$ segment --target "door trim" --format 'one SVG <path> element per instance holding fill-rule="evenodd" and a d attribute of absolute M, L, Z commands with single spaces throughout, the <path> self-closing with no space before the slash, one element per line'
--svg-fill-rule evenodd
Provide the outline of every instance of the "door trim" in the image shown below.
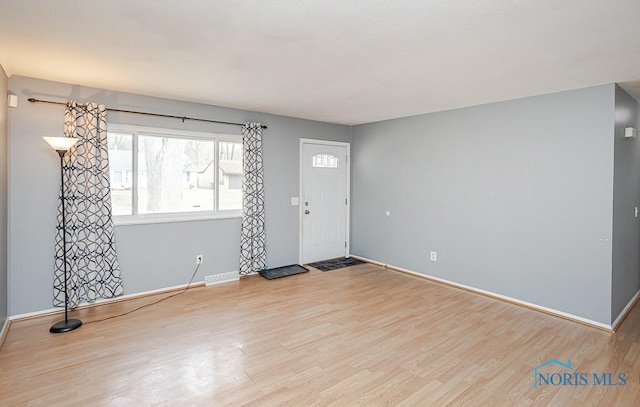
<path fill-rule="evenodd" d="M 298 263 L 303 266 L 303 217 L 304 207 L 302 198 L 304 182 L 303 177 L 303 148 L 305 144 L 325 145 L 346 147 L 347 172 L 346 177 L 346 199 L 347 199 L 345 219 L 345 239 L 346 245 L 344 253 L 345 257 L 349 257 L 350 249 L 350 207 L 351 203 L 350 192 L 350 169 L 351 165 L 350 148 L 350 143 L 346 142 L 312 139 L 304 138 L 300 138 L 299 157 L 299 208 L 298 212 L 299 218 L 299 258 Z"/>

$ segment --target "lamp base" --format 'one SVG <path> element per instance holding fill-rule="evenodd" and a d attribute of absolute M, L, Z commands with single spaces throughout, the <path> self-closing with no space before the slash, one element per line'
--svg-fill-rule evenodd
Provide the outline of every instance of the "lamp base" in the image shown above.
<path fill-rule="evenodd" d="M 63 333 L 71 331 L 78 328 L 82 325 L 82 321 L 75 319 L 69 319 L 58 322 L 52 326 L 51 325 L 50 332 L 53 333 Z"/>

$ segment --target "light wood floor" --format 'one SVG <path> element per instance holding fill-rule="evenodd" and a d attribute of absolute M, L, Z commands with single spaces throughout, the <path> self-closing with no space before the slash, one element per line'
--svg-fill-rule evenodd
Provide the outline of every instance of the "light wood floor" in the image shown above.
<path fill-rule="evenodd" d="M 45 317 L 13 323 L 0 354 L 0 406 L 220 406 L 403 405 L 407 406 L 484 405 L 567 405 L 640 406 L 640 306 L 635 308 L 616 335 L 540 313 L 367 264 L 323 273 L 312 269 L 310 273 L 269 281 L 256 276 L 223 285 L 198 288 L 154 306 L 120 318 L 86 325 L 71 333 L 54 335 L 47 330 L 61 316 Z M 571 361 L 579 372 L 627 372 L 627 386 L 541 386 L 534 389 L 532 367 L 552 358 Z M 82 310 L 71 314 L 85 322 L 125 311 L 153 300 L 155 296 Z"/>

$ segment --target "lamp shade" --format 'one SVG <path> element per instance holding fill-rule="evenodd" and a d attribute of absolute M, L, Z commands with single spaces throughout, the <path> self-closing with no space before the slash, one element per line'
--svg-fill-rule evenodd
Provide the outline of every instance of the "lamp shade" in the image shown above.
<path fill-rule="evenodd" d="M 68 151 L 80 139 L 71 137 L 43 137 L 44 140 L 55 150 L 59 152 L 62 151 Z"/>

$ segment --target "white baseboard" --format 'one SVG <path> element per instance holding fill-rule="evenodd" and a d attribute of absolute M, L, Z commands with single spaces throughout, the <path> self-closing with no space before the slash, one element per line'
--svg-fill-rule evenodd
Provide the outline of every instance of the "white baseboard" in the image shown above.
<path fill-rule="evenodd" d="M 617 317 L 612 324 L 612 326 L 613 330 L 617 330 L 617 329 L 627 315 L 631 310 L 632 306 L 633 307 L 640 297 L 640 291 L 639 289 L 636 293 L 627 304 Z"/>
<path fill-rule="evenodd" d="M 568 313 L 525 301 L 481 289 L 440 278 L 405 269 L 352 254 L 351 257 L 387 268 L 428 280 L 464 290 L 521 306 L 565 319 L 610 332 L 614 331 L 612 326 Z"/>
<path fill-rule="evenodd" d="M 129 294 L 107 299 L 99 299 L 94 302 L 84 302 L 74 308 L 74 310 L 81 309 L 118 302 L 131 299 L 180 290 L 186 288 L 188 284 L 174 286 L 137 293 Z M 7 320 L 15 321 L 48 315 L 62 313 L 64 312 L 64 308 L 53 308 L 34 312 L 9 316 Z M 192 283 L 190 288 L 204 286 L 204 282 L 199 282 L 197 283 Z"/>
<path fill-rule="evenodd" d="M 2 328 L 0 331 L 0 350 L 1 350 L 3 345 L 11 324 L 11 319 L 7 318 L 4 323 Z"/>

